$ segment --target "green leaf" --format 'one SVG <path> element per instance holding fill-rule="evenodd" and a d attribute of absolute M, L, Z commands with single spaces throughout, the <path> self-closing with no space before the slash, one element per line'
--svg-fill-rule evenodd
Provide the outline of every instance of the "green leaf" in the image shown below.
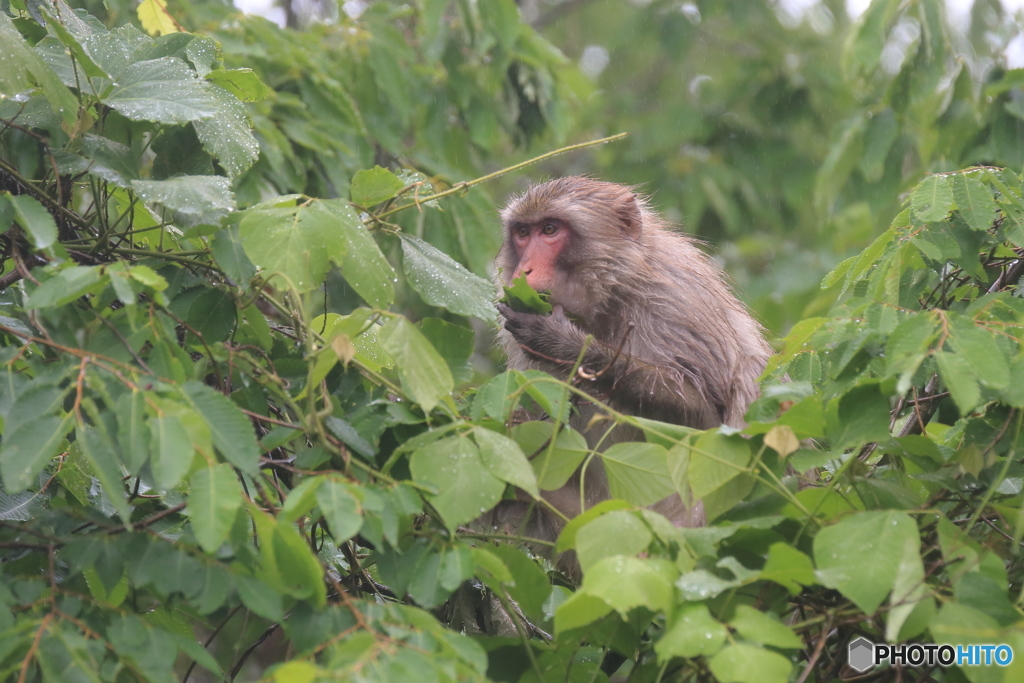
<path fill-rule="evenodd" d="M 445 361 L 417 328 L 404 317 L 395 317 L 388 321 L 382 328 L 379 334 L 384 349 L 395 361 L 404 386 L 412 398 L 427 412 L 431 410 L 454 389 L 454 381 Z"/>
<path fill-rule="evenodd" d="M 515 376 L 525 391 L 549 417 L 563 421 L 568 421 L 571 407 L 569 400 L 569 394 L 563 385 L 558 382 L 548 373 L 538 370 L 525 370 L 516 372 Z"/>
<path fill-rule="evenodd" d="M 954 200 L 948 179 L 944 176 L 938 175 L 930 175 L 925 178 L 914 191 L 911 202 L 917 220 L 923 223 L 927 223 L 941 221 L 946 218 L 952 208 Z"/>
<path fill-rule="evenodd" d="M 283 603 L 286 596 L 259 580 L 244 575 L 240 575 L 235 577 L 239 597 L 245 606 L 254 613 L 273 622 L 281 622 L 285 616 Z"/>
<path fill-rule="evenodd" d="M 410 457 L 409 466 L 414 480 L 418 483 L 433 486 L 439 493 L 425 496 L 442 517 L 446 526 L 452 530 L 475 519 L 492 507 L 499 501 L 506 485 L 489 472 L 482 462 L 476 445 L 467 437 L 457 436 L 435 441 L 415 451 Z"/>
<path fill-rule="evenodd" d="M 0 64 L 4 65 L 0 72 L 0 92 L 9 95 L 26 92 L 35 85 L 39 85 L 53 112 L 59 115 L 65 126 L 72 127 L 77 119 L 79 103 L 74 94 L 63 84 L 58 76 L 28 44 L 14 25 L 7 13 L 0 13 Z"/>
<path fill-rule="evenodd" d="M 891 22 L 900 3 L 896 0 L 882 0 L 871 3 L 858 19 L 854 27 L 847 35 L 841 58 L 844 75 L 849 79 L 863 79 L 871 75 L 877 68 L 888 37 Z"/>
<path fill-rule="evenodd" d="M 53 217 L 36 199 L 27 195 L 15 195 L 3 192 L 0 196 L 0 200 L 5 197 L 13 209 L 15 219 L 37 249 L 44 249 L 51 246 L 58 239 L 57 227 Z"/>
<path fill-rule="evenodd" d="M 934 315 L 926 312 L 910 315 L 896 327 L 887 340 L 885 355 L 891 371 L 898 369 L 907 358 L 927 352 L 931 343 L 937 335 L 938 323 Z"/>
<path fill-rule="evenodd" d="M 58 271 L 32 291 L 25 303 L 25 308 L 42 308 L 65 305 L 98 288 L 100 282 L 105 279 L 102 269 L 97 266 L 70 266 Z"/>
<path fill-rule="evenodd" d="M 512 281 L 513 287 L 503 287 L 504 294 L 502 301 L 515 311 L 526 313 L 548 314 L 554 309 L 549 302 L 550 294 L 546 292 L 542 294 L 533 289 L 528 283 L 524 274 Z"/>
<path fill-rule="evenodd" d="M 61 19 L 54 15 L 47 6 L 43 5 L 45 15 L 47 19 L 47 30 L 63 44 L 74 58 L 79 68 L 88 76 L 109 79 L 110 75 L 99 65 L 95 62 L 89 51 L 68 28 L 64 26 Z"/>
<path fill-rule="evenodd" d="M 297 485 L 289 491 L 283 505 L 278 514 L 278 519 L 283 521 L 294 522 L 307 515 L 316 505 L 316 493 L 319 488 L 327 479 L 323 476 L 314 476 L 305 478 Z"/>
<path fill-rule="evenodd" d="M 0 473 L 3 477 L 5 491 L 10 495 L 26 489 L 34 484 L 37 476 L 50 460 L 57 455 L 60 446 L 70 427 L 70 418 L 61 418 L 54 416 L 43 416 L 23 423 L 12 432 L 5 433 L 0 444 Z"/>
<path fill-rule="evenodd" d="M 554 427 L 552 423 L 544 421 L 530 421 L 515 426 L 511 431 L 511 435 L 531 462 L 540 490 L 556 490 L 562 487 L 577 469 L 589 451 L 584 437 L 576 431 L 564 426 L 560 430 L 553 447 L 549 446 Z"/>
<path fill-rule="evenodd" d="M 131 473 L 137 474 L 143 465 L 149 460 L 151 437 L 146 421 L 145 398 L 143 392 L 138 390 L 133 390 L 124 394 L 118 399 L 115 410 L 118 424 L 118 440 L 128 468 Z"/>
<path fill-rule="evenodd" d="M 182 386 L 183 393 L 191 402 L 193 407 L 209 427 L 214 444 L 227 461 L 245 473 L 254 476 L 258 470 L 260 453 L 253 426 L 232 401 L 210 387 L 195 381 L 189 381 Z"/>
<path fill-rule="evenodd" d="M 349 490 L 348 486 L 338 481 L 327 480 L 316 490 L 316 499 L 322 513 L 327 521 L 331 534 L 338 546 L 353 537 L 359 530 L 362 525 L 363 520 L 359 503 Z"/>
<path fill-rule="evenodd" d="M 252 519 L 256 527 L 260 540 L 261 577 L 270 582 L 283 592 L 299 600 L 305 600 L 316 606 L 323 606 L 326 601 L 326 589 L 321 565 L 304 538 L 292 524 L 282 520 L 277 520 L 254 507 L 250 507 Z"/>
<path fill-rule="evenodd" d="M 248 289 L 249 282 L 256 272 L 256 268 L 245 253 L 239 233 L 239 227 L 235 225 L 227 229 L 217 232 L 212 239 L 211 252 L 217 264 L 234 283 L 243 289 Z"/>
<path fill-rule="evenodd" d="M 76 440 L 72 447 L 77 447 L 88 462 L 94 475 L 103 487 L 111 503 L 125 525 L 130 524 L 130 509 L 125 496 L 126 492 L 122 483 L 122 473 L 115 451 L 98 430 L 80 423 L 76 429 Z"/>
<path fill-rule="evenodd" d="M 350 448 L 355 452 L 367 459 L 373 458 L 376 450 L 349 422 L 332 415 L 325 418 L 324 423 L 332 433 L 340 439 Z"/>
<path fill-rule="evenodd" d="M 609 512 L 584 525 L 576 532 L 575 547 L 581 568 L 585 573 L 600 560 L 617 555 L 634 556 L 647 550 L 653 538 L 649 529 L 634 511 L 619 510 Z"/>
<path fill-rule="evenodd" d="M 162 205 L 175 212 L 177 217 L 190 226 L 202 224 L 218 224 L 222 218 L 235 210 L 235 202 L 229 179 L 220 176 L 204 175 L 186 175 L 164 180 L 132 180 L 132 188 L 146 203 Z"/>
<path fill-rule="evenodd" d="M 783 655 L 751 645 L 743 644 L 730 644 L 709 660 L 708 665 L 711 671 L 719 681 L 731 683 L 788 683 L 793 666 L 791 661 Z"/>
<path fill-rule="evenodd" d="M 727 629 L 712 617 L 707 606 L 702 603 L 684 603 L 676 609 L 664 632 L 654 647 L 659 659 L 664 661 L 674 657 L 692 658 L 699 656 L 709 657 L 718 652 L 724 644 L 728 633 Z"/>
<path fill-rule="evenodd" d="M 234 298 L 227 292 L 221 289 L 212 287 L 202 292 L 192 300 L 185 318 L 186 324 L 196 333 L 202 336 L 202 340 L 208 345 L 225 341 L 236 327 L 237 315 Z M 189 334 L 189 343 L 196 343 L 196 335 Z"/>
<path fill-rule="evenodd" d="M 961 173 L 951 176 L 952 193 L 959 211 L 967 224 L 975 230 L 985 231 L 991 228 L 996 216 L 996 206 L 991 192 L 980 180 L 965 173 Z"/>
<path fill-rule="evenodd" d="M 786 543 L 778 542 L 770 545 L 768 557 L 761 571 L 761 578 L 776 582 L 783 586 L 793 595 L 797 595 L 801 589 L 801 585 L 806 586 L 811 585 L 815 582 L 814 567 L 809 557 Z"/>
<path fill-rule="evenodd" d="M 557 540 L 555 551 L 560 553 L 574 548 L 576 543 L 576 535 L 581 528 L 596 518 L 615 510 L 633 510 L 634 506 L 620 500 L 609 499 L 592 506 L 571 519 L 564 527 Z"/>
<path fill-rule="evenodd" d="M 216 69 L 205 74 L 205 78 L 212 83 L 224 89 L 238 99 L 244 102 L 258 102 L 267 98 L 274 92 L 266 86 L 252 69 L 246 68 L 237 69 Z"/>
<path fill-rule="evenodd" d="M 743 473 L 751 458 L 750 448 L 745 439 L 737 435 L 727 436 L 712 430 L 702 435 L 690 449 L 689 478 L 689 485 L 695 498 L 701 499 L 722 487 L 731 480 Z"/>
<path fill-rule="evenodd" d="M 524 453 L 515 441 L 503 435 L 483 427 L 476 427 L 472 434 L 478 447 L 481 458 L 485 466 L 492 475 L 525 491 L 535 498 L 540 496 L 536 476 Z"/>
<path fill-rule="evenodd" d="M 980 401 L 981 397 L 980 388 L 970 363 L 960 355 L 943 351 L 939 351 L 934 355 L 941 379 L 948 389 L 962 415 L 968 415 Z"/>
<path fill-rule="evenodd" d="M 885 170 L 885 163 L 889 152 L 899 133 L 899 125 L 891 107 L 886 109 L 872 116 L 868 122 L 864 137 L 864 151 L 859 163 L 861 171 L 869 182 L 878 182 L 882 177 Z"/>
<path fill-rule="evenodd" d="M 467 270 L 460 264 L 428 243 L 404 233 L 400 233 L 403 255 L 403 268 L 410 284 L 428 304 L 445 308 L 457 314 L 476 317 L 489 323 L 495 320 L 497 314 L 492 303 L 496 291 L 492 284 Z"/>
<path fill-rule="evenodd" d="M 608 481 L 610 495 L 614 498 L 620 498 L 640 506 L 650 505 L 674 493 L 676 489 L 669 475 L 666 449 L 660 445 L 649 443 L 628 442 L 613 445 L 601 454 Z"/>
<path fill-rule="evenodd" d="M 177 651 L 174 638 L 161 629 L 155 629 L 135 615 L 116 615 L 105 633 L 114 650 L 124 659 L 132 663 L 134 669 L 138 670 L 150 681 L 165 680 L 165 673 L 171 670 Z"/>
<path fill-rule="evenodd" d="M 889 424 L 889 398 L 881 390 L 878 384 L 868 384 L 855 387 L 828 405 L 826 412 L 827 428 L 830 442 L 833 450 L 841 450 L 867 443 L 881 441 L 890 437 Z"/>
<path fill-rule="evenodd" d="M 586 573 L 581 590 L 588 595 L 598 598 L 618 612 L 623 618 L 627 618 L 629 611 L 641 606 L 655 612 L 668 610 L 673 604 L 674 591 L 672 584 L 679 573 L 669 561 L 658 559 L 642 559 L 615 555 L 601 560 Z"/>
<path fill-rule="evenodd" d="M 244 104 L 235 96 L 223 88 L 211 85 L 208 95 L 218 104 L 220 111 L 217 116 L 192 122 L 196 133 L 205 150 L 215 157 L 230 177 L 235 178 L 252 166 L 259 157 L 260 146 L 252 132 L 248 114 Z"/>
<path fill-rule="evenodd" d="M 745 638 L 760 644 L 786 649 L 799 649 L 804 646 L 803 641 L 787 626 L 772 618 L 767 614 L 745 604 L 736 605 L 734 616 L 728 623 Z"/>
<path fill-rule="evenodd" d="M 372 170 L 357 170 L 352 179 L 350 190 L 353 203 L 364 208 L 368 208 L 392 198 L 404 187 L 404 183 L 391 172 L 379 166 L 375 166 Z"/>
<path fill-rule="evenodd" d="M 227 539 L 237 513 L 242 504 L 243 492 L 236 474 L 231 466 L 223 462 L 212 467 L 201 468 L 192 475 L 188 501 L 188 513 L 193 532 L 200 546 L 208 553 L 215 553 Z"/>
<path fill-rule="evenodd" d="M 338 263 L 340 271 L 350 285 L 371 307 L 385 309 L 394 302 L 394 288 L 393 283 L 397 281 L 396 273 L 384 256 L 377 244 L 348 203 L 341 200 L 323 200 L 323 204 L 337 220 L 337 229 L 340 236 L 347 244 L 343 255 Z"/>
<path fill-rule="evenodd" d="M 73 175 L 88 173 L 122 188 L 129 187 L 131 180 L 139 178 L 139 161 L 134 151 L 128 146 L 99 135 L 85 134 L 81 140 L 81 156 L 67 152 L 57 153 L 58 170 L 63 174 Z"/>
<path fill-rule="evenodd" d="M 611 606 L 603 600 L 582 591 L 577 591 L 558 606 L 555 612 L 555 627 L 558 634 L 574 629 L 585 627 L 608 615 L 612 610 Z"/>
<path fill-rule="evenodd" d="M 175 415 L 165 415 L 150 420 L 148 424 L 152 439 L 152 467 L 157 486 L 167 490 L 172 489 L 178 485 L 190 468 L 195 452 L 189 436 Z"/>
<path fill-rule="evenodd" d="M 897 569 L 890 601 L 891 608 L 886 619 L 886 641 L 891 642 L 899 642 L 899 636 L 904 625 L 918 607 L 922 600 L 931 600 L 928 594 L 930 589 L 925 582 L 926 576 L 920 552 L 920 539 L 916 533 L 912 536 L 908 535 L 903 539 L 902 554 Z"/>
<path fill-rule="evenodd" d="M 985 328 L 976 324 L 970 319 L 963 316 L 951 314 L 950 319 L 951 334 L 950 339 L 955 350 L 970 366 L 978 380 L 984 385 L 997 389 L 1002 389 L 1008 386 L 1009 374 L 1009 364 L 994 335 Z"/>
<path fill-rule="evenodd" d="M 131 120 L 143 120 L 169 124 L 182 124 L 218 115 L 221 109 L 208 84 L 198 78 L 185 62 L 170 56 L 131 63 L 118 77 L 118 84 L 104 99 L 105 103 Z"/>
<path fill-rule="evenodd" d="M 488 547 L 490 553 L 497 556 L 508 569 L 514 579 L 507 582 L 505 589 L 527 615 L 537 619 L 542 619 L 544 615 L 544 605 L 552 591 L 552 585 L 541 564 L 518 549 L 506 544 Z"/>
<path fill-rule="evenodd" d="M 513 371 L 501 373 L 490 379 L 477 389 L 472 406 L 472 416 L 474 420 L 481 420 L 485 415 L 502 422 L 506 422 L 516 400 L 512 397 L 520 385 Z"/>
<path fill-rule="evenodd" d="M 904 549 L 908 543 L 919 544 L 918 527 L 907 514 L 897 511 L 868 511 L 848 516 L 819 532 L 814 541 L 814 558 L 818 568 L 817 577 L 823 585 L 836 589 L 852 601 L 866 614 L 873 614 L 894 586 L 904 558 Z"/>
<path fill-rule="evenodd" d="M 998 622 L 990 616 L 969 606 L 952 601 L 944 603 L 939 613 L 930 620 L 928 627 L 934 642 L 939 645 L 948 644 L 955 647 L 960 646 L 979 645 L 1005 642 L 1003 634 Z M 994 666 L 964 666 L 960 669 L 972 683 L 1008 683 L 1016 678 L 1004 677 L 1004 671 Z M 1013 659 L 1017 658 L 1016 651 Z"/>
<path fill-rule="evenodd" d="M 301 294 L 320 285 L 325 280 L 330 260 L 341 264 L 348 247 L 348 241 L 338 229 L 337 216 L 324 202 L 314 201 L 307 205 L 292 207 L 247 211 L 240 224 L 240 234 L 245 251 L 254 265 L 264 271 L 264 278 L 275 272 L 283 275 L 290 286 L 294 286 Z"/>

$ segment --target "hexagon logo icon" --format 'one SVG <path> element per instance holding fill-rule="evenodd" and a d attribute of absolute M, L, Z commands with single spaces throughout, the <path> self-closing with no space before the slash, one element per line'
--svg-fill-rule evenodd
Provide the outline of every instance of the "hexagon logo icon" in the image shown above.
<path fill-rule="evenodd" d="M 848 648 L 848 663 L 850 667 L 860 673 L 866 672 L 874 665 L 874 646 L 872 642 L 862 637 L 860 637 L 849 643 Z"/>

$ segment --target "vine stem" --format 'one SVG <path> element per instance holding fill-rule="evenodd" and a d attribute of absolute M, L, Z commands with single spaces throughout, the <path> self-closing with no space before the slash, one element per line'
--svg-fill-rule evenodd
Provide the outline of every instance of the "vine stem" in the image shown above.
<path fill-rule="evenodd" d="M 374 222 L 409 208 L 431 201 L 449 196 L 468 189 L 474 186 L 555 156 L 576 150 L 620 140 L 628 136 L 628 131 L 607 137 L 560 148 L 519 163 L 469 181 L 463 181 L 455 184 L 447 190 L 425 197 L 420 197 L 416 200 L 372 216 L 366 219 L 364 223 Z"/>

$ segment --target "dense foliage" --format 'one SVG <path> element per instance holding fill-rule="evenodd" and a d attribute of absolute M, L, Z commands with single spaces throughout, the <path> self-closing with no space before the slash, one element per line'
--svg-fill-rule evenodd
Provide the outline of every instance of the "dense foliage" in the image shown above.
<path fill-rule="evenodd" d="M 845 647 L 859 635 L 876 642 L 1007 643 L 1020 655 L 1009 666 L 930 669 L 932 681 L 1012 681 L 1024 678 L 1022 600 L 1024 337 L 1024 183 L 1014 134 L 1024 80 L 1020 71 L 987 71 L 985 88 L 955 62 L 938 1 L 876 2 L 846 37 L 846 95 L 831 102 L 849 125 L 801 160 L 779 161 L 805 191 L 770 176 L 757 192 L 795 193 L 781 215 L 803 211 L 796 199 L 812 191 L 834 228 L 852 211 L 890 227 L 827 275 L 815 314 L 797 322 L 773 359 L 745 430 L 698 431 L 613 413 L 610 422 L 640 426 L 647 440 L 593 453 L 565 421 L 585 389 L 538 373 L 504 372 L 480 379 L 476 338 L 494 324 L 496 290 L 482 277 L 497 244 L 493 206 L 477 185 L 500 174 L 497 157 L 522 157 L 531 138 L 556 144 L 594 104 L 576 102 L 589 88 L 546 39 L 518 19 L 513 0 L 376 3 L 358 19 L 294 33 L 214 4 L 193 7 L 185 21 L 160 0 L 75 10 L 59 0 L 11 5 L 0 17 L 0 482 L 0 677 L 15 681 L 327 680 L 662 681 L 716 680 L 761 683 L 849 678 Z M 577 586 L 517 539 L 505 543 L 474 520 L 505 498 L 559 488 L 581 463 L 601 457 L 614 498 L 570 521 L 552 552 L 576 551 L 585 574 Z M 672 493 L 703 501 L 711 525 L 682 531 L 644 507 Z M 872 51 L 908 20 L 924 35 L 897 75 L 881 73 Z M 658 145 L 655 130 L 597 151 L 598 162 Z M 805 133 L 780 104 L 771 143 L 782 149 Z M 513 425 L 510 417 L 520 404 L 544 410 L 551 419 Z M 694 19 L 676 6 L 664 44 L 687 44 L 670 33 Z M 744 17 L 722 14 L 715 34 L 742 31 Z M 727 157 L 744 149 L 711 136 L 701 142 Z M 774 24 L 764 39 L 799 31 Z M 804 81 L 809 97 L 830 93 Z"/>

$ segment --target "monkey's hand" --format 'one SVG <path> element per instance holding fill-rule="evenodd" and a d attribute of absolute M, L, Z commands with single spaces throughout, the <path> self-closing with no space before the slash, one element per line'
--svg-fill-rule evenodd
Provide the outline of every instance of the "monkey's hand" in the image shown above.
<path fill-rule="evenodd" d="M 561 306 L 555 306 L 550 315 L 518 312 L 503 304 L 498 304 L 498 311 L 505 318 L 504 326 L 526 353 L 534 358 L 554 363 L 567 369 L 574 364 L 582 350 L 586 334 L 567 317 Z"/>

